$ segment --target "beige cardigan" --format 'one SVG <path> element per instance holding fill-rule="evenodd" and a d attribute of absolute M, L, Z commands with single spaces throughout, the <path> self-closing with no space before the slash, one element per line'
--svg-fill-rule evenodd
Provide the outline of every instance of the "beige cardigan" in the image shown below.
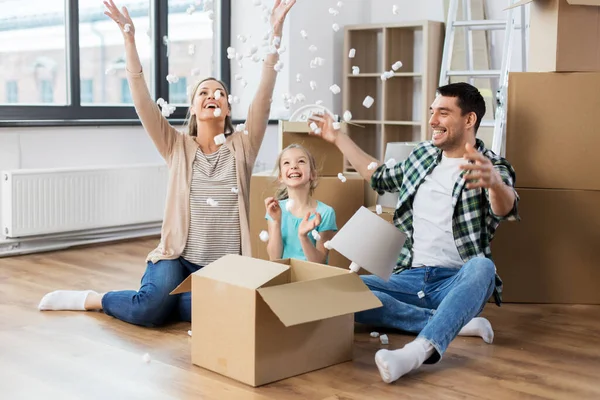
<path fill-rule="evenodd" d="M 147 259 L 155 263 L 162 259 L 177 259 L 182 253 L 187 241 L 190 219 L 190 207 L 189 200 L 192 175 L 192 167 L 198 146 L 193 137 L 178 131 L 163 117 L 156 103 L 153 101 L 143 76 L 143 72 L 133 73 L 128 71 L 127 75 L 135 107 L 142 124 L 169 167 L 168 187 L 160 242 L 159 246 L 148 254 Z M 249 226 L 249 202 L 250 180 L 255 162 L 266 131 L 270 112 L 271 100 L 277 76 L 274 66 L 278 59 L 278 54 L 271 54 L 264 60 L 260 84 L 249 108 L 246 124 L 248 135 L 237 132 L 229 135 L 225 144 L 235 156 L 237 173 L 242 255 L 251 256 L 251 244 Z"/>

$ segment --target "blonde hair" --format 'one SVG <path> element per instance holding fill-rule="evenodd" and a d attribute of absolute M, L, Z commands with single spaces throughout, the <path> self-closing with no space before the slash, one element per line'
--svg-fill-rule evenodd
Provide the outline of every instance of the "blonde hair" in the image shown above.
<path fill-rule="evenodd" d="M 292 149 L 298 149 L 304 152 L 309 162 L 311 178 L 310 185 L 310 189 L 309 193 L 311 197 L 318 184 L 318 177 L 316 163 L 315 159 L 311 153 L 303 146 L 295 143 L 291 144 L 281 151 L 277 159 L 274 174 L 275 172 L 278 180 L 281 174 L 281 161 L 284 154 L 287 150 Z M 275 194 L 275 198 L 278 200 L 283 200 L 289 198 L 287 186 L 280 184 Z"/>
<path fill-rule="evenodd" d="M 213 81 L 218 82 L 222 86 L 225 93 L 225 97 L 228 98 L 229 94 L 227 90 L 226 85 L 221 81 L 213 77 L 209 77 L 198 82 L 194 85 L 190 95 L 190 109 L 189 107 L 184 124 L 184 131 L 187 131 L 188 135 L 195 137 L 198 135 L 198 131 L 197 122 L 195 116 L 191 114 L 191 106 L 193 105 L 196 92 L 201 84 L 208 81 Z M 234 131 L 231 115 L 225 116 L 225 123 L 224 130 L 225 136 L 231 135 Z M 228 105 L 231 111 L 231 105 L 228 100 L 228 101 Z"/>

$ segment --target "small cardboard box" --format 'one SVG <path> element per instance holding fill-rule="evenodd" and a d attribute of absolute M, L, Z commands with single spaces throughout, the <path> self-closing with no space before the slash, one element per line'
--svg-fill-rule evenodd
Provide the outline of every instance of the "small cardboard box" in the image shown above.
<path fill-rule="evenodd" d="M 192 291 L 192 363 L 199 366 L 255 387 L 286 378 L 351 360 L 353 356 L 354 328 L 353 313 L 379 307 L 381 303 L 356 274 L 350 273 L 346 270 L 298 260 L 281 260 L 273 262 L 235 255 L 227 255 L 189 276 L 172 294 Z"/>
<path fill-rule="evenodd" d="M 516 187 L 556 189 L 600 190 L 600 163 L 596 152 L 600 146 L 600 137 L 597 133 L 598 115 L 600 108 L 600 97 L 598 93 L 600 86 L 600 72 L 594 73 L 511 73 L 509 79 L 506 142 L 506 157 L 516 170 Z"/>
<path fill-rule="evenodd" d="M 530 14 L 528 71 L 535 72 L 544 72 L 553 71 L 562 72 L 595 71 L 600 70 L 600 0 L 522 0 L 511 7 L 515 7 L 531 3 Z"/>
<path fill-rule="evenodd" d="M 501 224 L 492 243 L 492 253 L 498 272 L 504 283 L 503 298 L 505 302 L 528 303 L 582 304 L 600 304 L 600 291 L 598 285 L 600 278 L 598 247 L 600 240 L 600 191 L 523 189 L 519 189 L 521 222 Z"/>
<path fill-rule="evenodd" d="M 295 143 L 302 145 L 312 154 L 316 161 L 319 176 L 330 176 L 337 177 L 337 174 L 344 171 L 344 156 L 336 146 L 315 135 L 309 135 L 310 129 L 307 122 L 301 122 L 279 121 L 279 141 L 278 149 L 281 151 L 289 145 Z"/>
<path fill-rule="evenodd" d="M 347 182 L 342 182 L 336 177 L 321 177 L 312 197 L 332 207 L 336 214 L 336 223 L 339 230 L 354 214 L 364 203 L 364 179 L 357 174 L 346 173 Z M 265 243 L 259 239 L 259 235 L 262 230 L 267 230 L 266 212 L 263 199 L 274 195 L 277 187 L 276 177 L 270 174 L 270 170 L 263 173 L 253 174 L 251 178 L 250 203 L 250 229 L 252 252 L 253 257 L 267 260 L 269 259 Z M 329 253 L 329 265 L 344 268 L 348 268 L 350 264 L 348 260 L 332 249 Z"/>

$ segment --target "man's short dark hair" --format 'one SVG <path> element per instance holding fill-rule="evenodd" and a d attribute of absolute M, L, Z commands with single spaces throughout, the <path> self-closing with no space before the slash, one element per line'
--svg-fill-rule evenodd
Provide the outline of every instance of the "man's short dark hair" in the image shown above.
<path fill-rule="evenodd" d="M 486 112 L 486 106 L 483 97 L 477 88 L 465 82 L 459 82 L 457 83 L 453 83 L 437 88 L 437 93 L 446 97 L 453 97 L 457 98 L 457 103 L 461 110 L 461 113 L 464 117 L 467 113 L 474 112 L 477 118 L 474 128 L 476 134 L 481 122 Z"/>

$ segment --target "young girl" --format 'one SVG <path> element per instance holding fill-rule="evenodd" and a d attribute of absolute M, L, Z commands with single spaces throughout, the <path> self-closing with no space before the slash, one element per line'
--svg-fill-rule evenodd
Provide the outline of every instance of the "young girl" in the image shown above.
<path fill-rule="evenodd" d="M 316 163 L 312 155 L 303 147 L 297 144 L 292 144 L 282 151 L 277 159 L 278 180 L 281 185 L 275 196 L 265 199 L 265 205 L 267 213 L 269 239 L 267 248 L 270 260 L 292 258 L 320 263 L 328 263 L 328 251 L 323 244 L 331 239 L 337 230 L 335 211 L 331 207 L 311 197 L 317 185 Z"/>

